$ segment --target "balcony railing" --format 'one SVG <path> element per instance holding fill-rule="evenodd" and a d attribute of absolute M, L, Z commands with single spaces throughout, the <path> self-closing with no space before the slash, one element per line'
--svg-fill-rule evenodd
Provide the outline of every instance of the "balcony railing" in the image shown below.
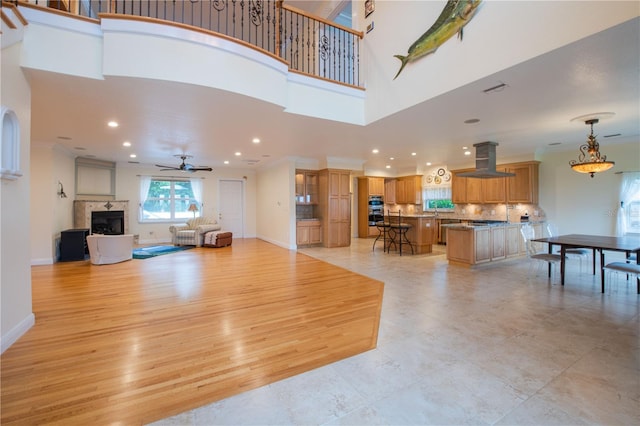
<path fill-rule="evenodd" d="M 283 4 L 282 0 L 55 0 L 31 0 L 32 4 L 53 8 L 84 17 L 98 19 L 101 13 L 121 14 L 159 19 L 196 27 L 240 40 L 283 59 L 289 64 L 290 70 L 345 85 L 361 87 L 360 64 L 360 44 L 363 34 Z"/>

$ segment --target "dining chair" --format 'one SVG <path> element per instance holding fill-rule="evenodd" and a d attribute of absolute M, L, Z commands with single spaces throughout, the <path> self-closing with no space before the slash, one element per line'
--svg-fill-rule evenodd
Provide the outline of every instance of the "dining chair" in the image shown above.
<path fill-rule="evenodd" d="M 538 252 L 532 241 L 535 237 L 534 228 L 527 224 L 521 226 L 520 231 L 523 238 L 527 256 L 529 259 L 529 275 L 531 272 L 532 266 L 535 261 L 539 261 L 539 265 L 546 264 L 553 269 L 553 266 L 559 265 L 561 261 L 561 256 L 560 254 L 544 252 Z"/>
<path fill-rule="evenodd" d="M 636 280 L 637 290 L 637 294 L 640 294 L 640 265 L 635 263 L 621 262 L 617 261 L 606 264 L 603 269 L 608 272 L 609 277 L 611 282 L 612 273 L 621 274 L 626 274 L 626 280 L 628 281 L 630 275 L 635 276 Z"/>
<path fill-rule="evenodd" d="M 565 259 L 578 259 L 580 262 L 580 270 L 582 273 L 582 260 L 585 259 L 588 266 L 589 258 L 593 251 L 585 248 L 565 248 Z M 552 223 L 548 222 L 546 226 L 548 235 L 550 237 L 554 237 L 559 235 L 558 229 L 556 225 Z M 561 253 L 558 251 L 554 253 Z"/>

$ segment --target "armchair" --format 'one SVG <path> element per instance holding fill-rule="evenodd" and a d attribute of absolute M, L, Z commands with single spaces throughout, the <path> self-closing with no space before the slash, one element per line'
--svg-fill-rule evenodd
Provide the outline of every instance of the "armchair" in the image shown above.
<path fill-rule="evenodd" d="M 200 217 L 188 220 L 186 224 L 176 225 L 172 225 L 169 229 L 172 235 L 172 244 L 177 245 L 192 245 L 199 247 L 203 245 L 204 236 L 207 232 L 220 230 L 221 226 L 216 220 L 204 217 Z"/>

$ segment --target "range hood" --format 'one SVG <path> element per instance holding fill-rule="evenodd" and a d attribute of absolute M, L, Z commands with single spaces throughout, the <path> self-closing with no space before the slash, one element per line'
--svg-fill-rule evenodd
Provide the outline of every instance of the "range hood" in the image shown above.
<path fill-rule="evenodd" d="M 476 170 L 471 172 L 467 172 L 456 174 L 460 177 L 477 178 L 481 178 L 485 179 L 489 178 L 510 177 L 516 175 L 512 173 L 500 172 L 496 170 L 496 147 L 498 143 L 489 141 L 478 143 L 473 145 L 476 149 Z"/>

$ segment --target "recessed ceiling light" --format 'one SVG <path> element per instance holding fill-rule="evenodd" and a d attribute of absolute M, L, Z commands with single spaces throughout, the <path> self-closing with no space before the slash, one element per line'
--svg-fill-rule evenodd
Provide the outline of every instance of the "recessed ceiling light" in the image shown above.
<path fill-rule="evenodd" d="M 130 158 L 135 158 L 138 156 L 135 154 L 130 154 Z"/>
<path fill-rule="evenodd" d="M 463 146 L 462 149 L 464 150 L 468 150 L 468 147 L 467 146 Z"/>
<path fill-rule="evenodd" d="M 225 160 L 224 163 L 225 164 L 229 164 L 229 160 Z"/>
<path fill-rule="evenodd" d="M 261 142 L 259 138 L 253 138 L 252 141 L 255 144 L 259 144 Z"/>
<path fill-rule="evenodd" d="M 418 154 L 416 152 L 412 152 L 411 155 L 411 156 L 415 156 Z"/>
<path fill-rule="evenodd" d="M 476 118 L 471 118 L 473 119 L 468 119 L 463 122 L 466 124 L 475 124 L 479 122 L 480 120 Z"/>
<path fill-rule="evenodd" d="M 376 154 L 380 152 L 379 151 L 378 149 L 374 149 L 373 148 L 372 153 Z"/>
<path fill-rule="evenodd" d="M 131 143 L 127 141 L 125 141 L 124 143 L 123 141 L 123 146 L 126 147 L 130 147 L 131 145 Z"/>
<path fill-rule="evenodd" d="M 431 162 L 427 162 L 426 164 L 427 166 L 431 166 L 433 164 Z"/>
<path fill-rule="evenodd" d="M 390 165 L 386 165 L 386 168 L 389 169 L 392 167 Z"/>
<path fill-rule="evenodd" d="M 108 124 L 109 127 L 115 128 L 119 126 L 119 123 L 115 121 L 109 121 Z"/>
<path fill-rule="evenodd" d="M 466 151 L 465 150 L 464 155 L 469 156 L 467 155 L 471 155 L 471 151 Z"/>
<path fill-rule="evenodd" d="M 235 152 L 235 156 L 240 156 L 243 154 L 240 152 Z"/>
<path fill-rule="evenodd" d="M 388 158 L 392 161 L 396 158 L 393 157 Z"/>

